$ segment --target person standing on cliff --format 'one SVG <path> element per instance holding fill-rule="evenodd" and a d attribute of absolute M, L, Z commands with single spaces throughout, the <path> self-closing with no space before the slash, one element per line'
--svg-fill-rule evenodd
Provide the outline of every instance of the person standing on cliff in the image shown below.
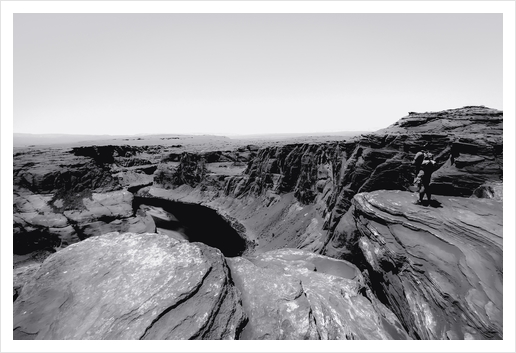
<path fill-rule="evenodd" d="M 430 186 L 431 176 L 435 169 L 435 165 L 436 163 L 433 159 L 433 154 L 424 150 L 417 153 L 414 159 L 413 163 L 416 169 L 416 177 L 414 181 L 419 197 L 415 204 L 422 204 L 425 193 L 429 202 L 431 201 L 431 193 Z"/>

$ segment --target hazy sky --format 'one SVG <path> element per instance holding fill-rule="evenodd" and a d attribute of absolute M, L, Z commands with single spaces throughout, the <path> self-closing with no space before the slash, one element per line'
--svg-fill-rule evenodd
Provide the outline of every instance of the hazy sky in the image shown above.
<path fill-rule="evenodd" d="M 14 14 L 14 132 L 93 134 L 184 133 L 240 134 L 322 132 L 379 129 L 391 124 L 409 112 L 435 111 L 471 105 L 484 105 L 502 110 L 502 14 Z"/>

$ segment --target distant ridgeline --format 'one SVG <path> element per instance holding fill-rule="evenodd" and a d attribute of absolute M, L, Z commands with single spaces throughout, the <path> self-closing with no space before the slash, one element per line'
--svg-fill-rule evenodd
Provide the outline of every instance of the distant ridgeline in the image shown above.
<path fill-rule="evenodd" d="M 225 141 L 229 140 L 226 136 L 203 135 L 189 135 L 167 134 L 117 135 L 87 135 L 65 134 L 43 134 L 13 133 L 13 147 L 30 147 L 49 146 L 64 147 L 81 146 L 104 145 L 116 144 L 147 145 L 162 144 L 167 146 L 175 143 L 179 140 L 198 139 L 202 139 L 206 142 L 219 141 Z"/>

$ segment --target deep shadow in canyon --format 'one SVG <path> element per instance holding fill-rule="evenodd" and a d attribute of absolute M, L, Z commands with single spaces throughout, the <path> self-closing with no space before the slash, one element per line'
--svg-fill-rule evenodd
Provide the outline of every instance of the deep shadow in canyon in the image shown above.
<path fill-rule="evenodd" d="M 241 256 L 247 248 L 246 240 L 241 237 L 237 231 L 214 210 L 207 207 L 196 204 L 192 204 L 155 198 L 135 197 L 133 201 L 133 209 L 136 211 L 141 205 L 145 205 L 160 208 L 172 215 L 175 220 L 166 221 L 155 218 L 157 227 L 171 230 L 179 232 L 190 242 L 201 242 L 207 245 L 218 249 L 227 257 Z"/>

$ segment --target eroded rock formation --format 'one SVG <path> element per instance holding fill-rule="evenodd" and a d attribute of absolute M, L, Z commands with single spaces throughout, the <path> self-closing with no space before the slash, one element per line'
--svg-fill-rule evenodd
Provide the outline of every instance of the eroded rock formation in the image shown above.
<path fill-rule="evenodd" d="M 176 167 L 168 168 L 165 163 L 158 183 L 160 187 L 175 189 L 184 194 L 180 184 L 194 186 L 194 194 L 199 190 L 197 202 L 204 202 L 214 198 L 242 200 L 260 198 L 266 207 L 276 204 L 276 200 L 293 193 L 296 202 L 315 209 L 317 215 L 313 217 L 311 232 L 332 233 L 342 217 L 350 207 L 353 196 L 358 193 L 382 189 L 389 190 L 409 190 L 414 180 L 414 167 L 412 163 L 415 154 L 423 149 L 433 152 L 438 168 L 433 174 L 432 189 L 435 194 L 471 197 L 476 189 L 487 183 L 501 183 L 503 176 L 503 153 L 502 127 L 503 117 L 501 111 L 483 107 L 465 107 L 434 113 L 410 114 L 391 127 L 372 134 L 364 135 L 349 141 L 317 144 L 294 144 L 261 148 L 241 175 L 220 175 L 220 179 L 207 175 L 201 179 L 199 168 L 206 166 L 206 160 L 202 155 L 198 156 L 199 166 L 193 165 L 191 155 Z M 323 244 L 307 238 L 306 245 L 312 250 L 321 250 Z M 174 178 L 179 171 L 184 182 L 179 184 Z M 272 238 L 259 229 L 252 229 L 263 237 Z"/>
<path fill-rule="evenodd" d="M 404 117 L 394 124 L 384 129 L 379 130 L 378 133 L 386 134 L 391 133 L 403 133 L 407 131 L 418 133 L 422 133 L 430 131 L 437 133 L 472 134 L 476 134 L 503 135 L 503 112 L 499 110 L 490 108 L 483 106 L 467 106 L 461 108 L 453 109 L 437 112 L 428 112 L 422 113 L 410 112 L 408 116 Z"/>
<path fill-rule="evenodd" d="M 16 153 L 14 161 L 14 253 L 30 257 L 33 251 L 56 252 L 40 268 L 42 260 L 16 266 L 13 285 L 18 338 L 111 338 L 118 337 L 143 338 L 238 338 L 407 339 L 502 339 L 502 198 L 503 166 L 502 111 L 483 107 L 466 107 L 433 113 L 411 113 L 389 128 L 342 142 L 277 144 L 260 149 L 250 144 L 231 151 L 180 152 L 158 146 L 92 146 L 66 150 L 58 149 L 32 150 Z M 69 306 L 75 295 L 45 286 L 44 273 L 55 273 L 56 287 L 67 286 L 78 293 L 109 285 L 96 275 L 102 271 L 120 280 L 122 269 L 109 273 L 108 267 L 117 268 L 131 253 L 134 273 L 138 264 L 146 259 L 133 254 L 141 250 L 150 254 L 167 253 L 162 262 L 175 271 L 184 254 L 210 265 L 194 270 L 215 276 L 224 289 L 210 289 L 226 299 L 206 305 L 196 296 L 172 291 L 177 298 L 153 303 L 157 313 L 140 313 L 135 305 L 147 305 L 143 294 L 126 287 L 130 300 L 113 306 L 121 317 L 112 322 L 94 310 L 93 300 L 102 302 L 102 297 L 81 297 L 86 303 Z M 157 230 L 151 215 L 134 203 L 138 199 L 199 204 L 215 210 L 243 238 L 248 249 L 243 256 L 225 260 L 217 250 L 201 244 L 185 244 L 182 236 L 147 234 Z M 416 207 L 409 191 L 414 177 L 413 156 L 423 148 L 433 153 L 438 167 L 433 176 L 432 188 L 438 203 Z M 122 250 L 102 264 L 90 264 L 90 280 L 84 272 L 73 274 L 84 276 L 82 288 L 68 273 L 77 247 L 113 249 L 122 243 Z M 73 310 L 93 311 L 84 321 L 92 329 L 73 332 L 64 327 L 71 324 L 59 313 L 61 304 L 68 315 L 86 315 Z M 350 262 L 355 275 L 351 278 L 322 270 L 329 259 L 316 253 Z M 201 324 L 172 318 L 176 303 L 182 315 L 198 315 L 193 306 L 212 310 Z M 129 279 L 150 292 L 162 293 L 163 288 L 136 275 Z M 135 318 L 127 334 L 120 330 L 129 318 Z M 94 236 L 113 231 L 130 233 L 98 238 Z M 177 271 L 178 278 L 166 282 L 181 281 L 189 273 Z M 31 320 L 19 313 L 26 312 L 28 307 L 34 314 Z M 35 309 L 37 300 L 43 302 L 44 312 Z M 217 320 L 233 322 L 226 327 Z M 217 316 L 220 310 L 231 316 Z M 79 242 L 68 251 L 66 246 Z"/>
<path fill-rule="evenodd" d="M 242 301 L 245 312 L 249 315 L 249 322 L 242 335 L 242 339 L 410 339 L 395 315 L 376 299 L 371 293 L 367 294 L 360 271 L 353 264 L 300 250 L 290 249 L 282 249 L 265 253 L 248 259 L 239 257 L 228 260 L 235 283 L 242 293 Z"/>
<path fill-rule="evenodd" d="M 159 234 L 109 233 L 68 247 L 47 258 L 23 288 L 14 308 L 14 339 L 308 339 L 410 339 L 394 314 L 376 299 L 365 286 L 360 271 L 350 263 L 296 249 L 278 250 L 247 259 L 238 257 L 225 260 L 219 251 L 200 243 L 183 242 Z"/>
<path fill-rule="evenodd" d="M 14 306 L 14 339 L 236 339 L 246 319 L 242 310 L 240 296 L 229 278 L 226 262 L 219 251 L 198 243 L 181 242 L 166 236 L 156 234 L 111 233 L 98 237 L 94 237 L 61 250 L 47 259 L 23 289 Z"/>
<path fill-rule="evenodd" d="M 38 250 L 65 247 L 88 237 L 112 231 L 133 232 L 155 231 L 152 219 L 143 214 L 134 213 L 132 207 L 133 196 L 127 189 L 152 183 L 155 164 L 160 159 L 159 148 L 152 146 L 141 147 L 127 146 L 91 146 L 70 149 L 45 148 L 40 151 L 30 149 L 16 154 L 14 160 L 14 202 L 13 206 L 14 252 L 19 255 Z"/>
<path fill-rule="evenodd" d="M 355 196 L 348 217 L 341 221 L 334 236 L 328 244 L 325 253 L 331 256 L 350 258 L 364 258 L 370 283 L 378 297 L 384 299 L 409 331 L 412 337 L 423 339 L 502 339 L 503 290 L 502 243 L 502 202 L 492 199 L 449 197 L 438 196 L 433 203 L 426 206 L 414 205 L 416 197 L 407 192 L 395 191 L 376 191 L 369 193 L 362 193 Z M 357 244 L 344 255 L 340 250 L 343 244 Z"/>
<path fill-rule="evenodd" d="M 78 198 L 74 209 L 61 211 L 59 207 L 63 202 L 60 198 L 52 203 L 53 195 L 40 195 L 25 193 L 15 195 L 13 226 L 14 254 L 24 254 L 37 250 L 64 247 L 89 237 L 114 231 L 129 232 L 151 232 L 155 230 L 155 226 L 151 217 L 144 214 L 134 213 L 132 207 L 133 195 L 125 190 L 100 193 L 91 193 L 90 197 Z"/>

